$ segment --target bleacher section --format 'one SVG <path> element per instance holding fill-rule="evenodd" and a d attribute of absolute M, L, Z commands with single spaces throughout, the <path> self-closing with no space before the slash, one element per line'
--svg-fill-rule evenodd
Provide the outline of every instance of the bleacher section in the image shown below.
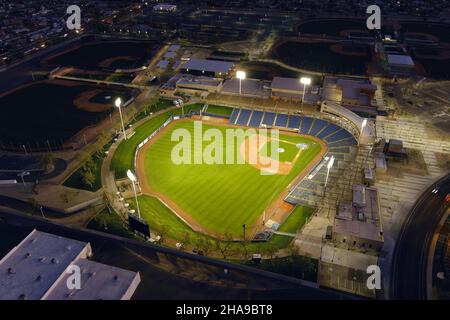
<path fill-rule="evenodd" d="M 275 124 L 276 127 L 280 127 L 285 128 L 287 127 L 288 117 L 288 115 L 286 114 L 278 113 L 277 116 Z"/>
<path fill-rule="evenodd" d="M 245 109 L 241 109 L 241 111 L 238 118 L 236 122 L 236 124 L 245 126 L 248 124 L 250 116 L 252 112 L 251 110 Z"/>
<path fill-rule="evenodd" d="M 295 115 L 291 115 L 289 118 L 288 128 L 291 129 L 299 129 L 301 119 L 300 116 Z"/>
<path fill-rule="evenodd" d="M 240 111 L 240 109 L 238 108 L 234 108 L 236 109 L 233 109 L 229 122 L 231 124 L 235 124 Z"/>
<path fill-rule="evenodd" d="M 273 126 L 273 125 L 275 118 L 276 114 L 271 112 L 265 112 L 264 117 L 262 123 L 263 124 L 267 126 Z"/>
<path fill-rule="evenodd" d="M 332 170 L 337 170 L 341 167 L 345 167 L 352 159 L 357 150 L 352 147 L 357 145 L 357 141 L 353 135 L 342 127 L 328 121 L 321 119 L 298 115 L 290 115 L 279 113 L 246 110 L 237 108 L 233 110 L 229 123 L 258 127 L 262 125 L 288 128 L 292 130 L 299 129 L 299 133 L 318 137 L 328 144 L 328 150 L 327 157 L 334 156 L 335 160 Z M 290 203 L 297 204 L 303 204 L 309 206 L 315 206 L 319 205 L 324 193 L 324 186 L 327 173 L 327 166 L 322 163 L 322 166 L 318 165 L 315 170 L 311 171 L 313 173 L 306 177 L 298 184 L 292 187 L 290 194 L 285 200 Z M 322 161 L 326 161 L 325 157 Z"/>
<path fill-rule="evenodd" d="M 315 136 L 317 136 L 319 132 L 321 132 L 328 124 L 328 122 L 320 119 L 315 119 L 313 124 L 310 130 L 309 134 Z"/>
<path fill-rule="evenodd" d="M 300 133 L 303 134 L 309 134 L 309 131 L 312 123 L 314 119 L 309 117 L 302 117 L 302 120 L 300 129 Z"/>
<path fill-rule="evenodd" d="M 294 115 L 289 115 L 282 113 L 265 112 L 256 110 L 243 109 L 235 108 L 232 113 L 228 123 L 241 125 L 245 126 L 258 127 L 262 125 L 293 129 L 299 129 L 299 133 L 318 137 L 327 143 L 331 149 L 341 148 L 338 153 L 346 153 L 349 151 L 349 147 L 357 145 L 357 141 L 351 133 L 337 125 L 321 119 L 304 116 Z"/>
<path fill-rule="evenodd" d="M 259 127 L 264 114 L 262 111 L 253 111 L 253 113 L 249 123 L 249 126 L 254 127 Z"/>
<path fill-rule="evenodd" d="M 318 134 L 317 137 L 322 139 L 330 135 L 335 133 L 341 129 L 339 126 L 330 123 L 327 127 Z"/>

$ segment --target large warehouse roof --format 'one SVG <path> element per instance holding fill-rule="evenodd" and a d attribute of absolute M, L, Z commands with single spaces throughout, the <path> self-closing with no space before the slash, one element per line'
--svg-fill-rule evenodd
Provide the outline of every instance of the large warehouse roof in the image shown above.
<path fill-rule="evenodd" d="M 230 71 L 234 67 L 234 63 L 225 61 L 217 60 L 211 60 L 191 58 L 183 67 L 184 69 L 189 70 L 195 70 L 209 72 L 222 73 L 226 73 Z"/>

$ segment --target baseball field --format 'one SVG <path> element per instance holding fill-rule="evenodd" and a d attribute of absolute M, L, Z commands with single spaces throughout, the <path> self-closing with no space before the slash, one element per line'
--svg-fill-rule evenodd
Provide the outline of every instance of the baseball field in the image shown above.
<path fill-rule="evenodd" d="M 263 139 L 257 146 L 259 156 L 279 160 L 278 170 L 269 175 L 262 175 L 262 167 L 248 161 L 248 152 L 252 145 L 250 141 L 260 135 L 258 129 L 241 143 L 235 143 L 233 152 L 236 156 L 241 155 L 245 161 L 240 164 L 235 163 L 193 164 L 178 164 L 174 162 L 172 152 L 178 141 L 172 141 L 172 134 L 178 130 L 183 130 L 194 138 L 194 120 L 189 119 L 175 121 L 163 130 L 139 151 L 137 162 L 137 171 L 140 181 L 140 185 L 144 194 L 158 197 L 196 231 L 219 237 L 228 234 L 235 238 L 242 238 L 244 223 L 250 232 L 263 224 L 263 218 L 263 211 L 278 200 L 290 183 L 303 174 L 318 160 L 323 152 L 323 146 L 313 138 L 292 133 L 282 133 L 276 138 Z M 202 121 L 203 134 L 213 128 L 224 137 L 229 126 L 225 123 Z M 203 155 L 210 143 L 203 142 L 200 148 Z M 190 142 L 192 151 L 198 148 L 193 138 Z M 277 151 L 269 149 L 276 141 Z M 224 158 L 226 153 L 225 144 L 222 145 Z M 269 147 L 267 152 L 263 146 Z M 277 157 L 273 152 L 278 152 Z"/>

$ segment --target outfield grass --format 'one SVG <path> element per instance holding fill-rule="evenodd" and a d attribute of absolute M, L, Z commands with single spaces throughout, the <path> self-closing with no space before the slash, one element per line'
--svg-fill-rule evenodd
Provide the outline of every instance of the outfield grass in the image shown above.
<path fill-rule="evenodd" d="M 186 129 L 193 134 L 193 122 L 183 122 L 175 124 L 152 145 L 147 150 L 145 155 L 146 177 L 152 189 L 165 195 L 178 204 L 186 213 L 190 215 L 201 225 L 207 229 L 216 233 L 223 234 L 227 232 L 236 237 L 242 236 L 242 225 L 252 226 L 263 211 L 281 192 L 314 158 L 321 151 L 321 146 L 311 139 L 299 136 L 286 136 L 281 133 L 279 138 L 309 145 L 303 152 L 288 175 L 262 175 L 259 170 L 248 164 L 227 164 L 201 165 L 185 164 L 177 165 L 172 162 L 171 153 L 176 142 L 171 142 L 171 134 L 176 129 Z M 203 124 L 203 130 L 214 128 L 222 132 L 224 137 L 226 127 L 220 126 L 212 126 Z M 209 144 L 204 143 L 203 149 Z"/>
<path fill-rule="evenodd" d="M 115 173 L 115 179 L 126 178 L 126 171 L 134 166 L 134 153 L 139 143 L 140 143 L 163 124 L 171 115 L 178 115 L 182 113 L 181 109 L 177 109 L 175 110 L 171 110 L 152 118 L 139 127 L 135 128 L 135 133 L 132 137 L 125 141 L 122 141 L 118 147 L 113 157 L 111 164 L 111 168 Z M 203 104 L 195 104 L 191 105 L 185 106 L 185 112 L 198 111 L 203 107 Z"/>
<path fill-rule="evenodd" d="M 224 106 L 214 105 L 208 105 L 207 111 L 205 112 L 220 115 L 227 115 L 227 116 L 232 114 L 233 108 Z"/>
<path fill-rule="evenodd" d="M 168 208 L 156 198 L 144 195 L 138 198 L 141 211 L 142 218 L 148 222 L 151 230 L 158 233 L 163 232 L 165 237 L 171 238 L 176 241 L 184 243 L 188 237 L 193 244 L 200 238 L 204 238 L 205 236 L 194 231 Z M 303 225 L 308 217 L 313 213 L 314 209 L 306 207 L 298 206 L 288 219 L 281 225 L 280 230 L 291 233 L 296 233 Z M 248 250 L 255 252 L 265 252 L 268 247 L 272 246 L 277 249 L 286 248 L 293 239 L 292 237 L 277 235 L 273 235 L 268 242 L 254 243 L 247 243 Z M 230 246 L 231 250 L 241 249 L 242 245 L 234 241 Z M 134 199 L 128 199 L 131 203 L 131 207 L 135 208 Z M 107 214 L 108 219 L 111 218 Z M 110 230 L 112 231 L 116 229 L 116 228 Z M 212 238 L 205 238 L 212 240 Z"/>

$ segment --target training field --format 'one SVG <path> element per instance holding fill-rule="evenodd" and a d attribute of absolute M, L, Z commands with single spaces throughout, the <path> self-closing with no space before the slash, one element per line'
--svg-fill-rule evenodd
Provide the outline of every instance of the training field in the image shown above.
<path fill-rule="evenodd" d="M 265 209 L 274 202 L 293 180 L 301 174 L 305 174 L 305 168 L 310 167 L 319 160 L 323 150 L 321 144 L 312 138 L 301 136 L 297 134 L 281 133 L 278 138 L 279 148 L 280 173 L 268 175 L 261 175 L 261 169 L 258 165 L 247 163 L 246 150 L 251 147 L 249 141 L 258 135 L 257 131 L 240 144 L 236 143 L 234 150 L 235 155 L 241 154 L 246 161 L 241 164 L 175 164 L 172 160 L 172 151 L 178 141 L 171 141 L 172 133 L 177 129 L 186 129 L 194 138 L 194 120 L 177 120 L 164 129 L 139 152 L 137 164 L 137 170 L 142 190 L 145 194 L 155 195 L 172 208 L 184 220 L 197 230 L 218 236 L 228 233 L 236 238 L 242 236 L 242 225 L 246 224 L 250 231 L 258 223 Z M 213 129 L 219 130 L 226 137 L 225 130 L 231 128 L 226 125 L 202 122 L 203 131 Z M 261 148 L 261 157 L 277 158 L 269 151 L 264 153 Z M 269 134 L 269 140 L 263 141 L 258 147 L 274 144 L 275 139 L 270 140 Z M 202 151 L 208 150 L 208 146 L 211 142 L 203 141 Z M 192 153 L 194 150 L 194 141 L 191 141 Z"/>

